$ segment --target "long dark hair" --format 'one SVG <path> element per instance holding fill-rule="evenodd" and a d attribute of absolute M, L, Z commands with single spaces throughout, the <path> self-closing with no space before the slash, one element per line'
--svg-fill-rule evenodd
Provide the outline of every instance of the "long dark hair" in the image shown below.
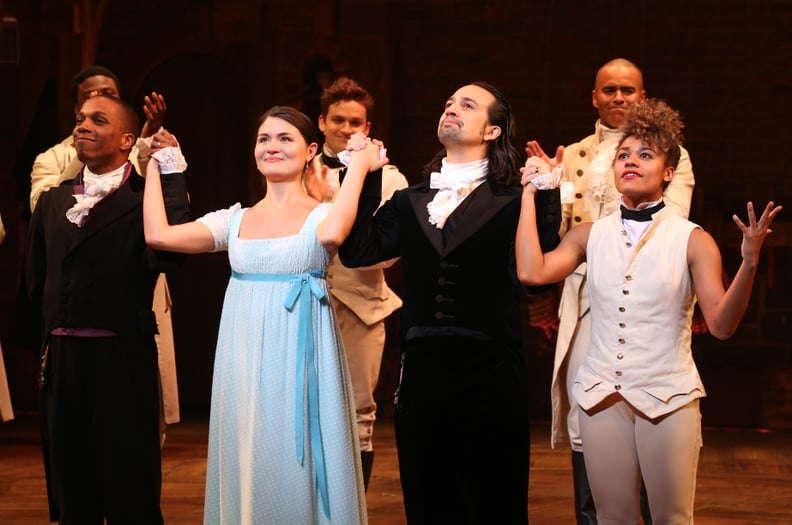
<path fill-rule="evenodd" d="M 488 110 L 488 116 L 489 124 L 501 127 L 501 134 L 493 141 L 489 142 L 487 152 L 489 177 L 496 182 L 507 185 L 517 185 L 520 178 L 519 171 L 520 163 L 518 153 L 513 144 L 514 132 L 514 116 L 510 104 L 504 94 L 492 84 L 480 81 L 476 81 L 469 84 L 482 88 L 492 94 L 495 100 Z M 447 155 L 444 148 L 423 168 L 423 175 L 428 178 L 431 172 L 438 172 L 442 165 L 442 159 Z"/>

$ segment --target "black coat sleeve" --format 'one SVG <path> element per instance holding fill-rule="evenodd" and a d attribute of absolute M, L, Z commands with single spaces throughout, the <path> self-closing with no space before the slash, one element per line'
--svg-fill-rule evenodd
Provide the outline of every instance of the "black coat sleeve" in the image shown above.
<path fill-rule="evenodd" d="M 562 216 L 559 189 L 537 191 L 535 197 L 537 221 L 537 226 L 541 248 L 544 253 L 553 250 L 561 242 L 559 233 Z M 541 294 L 555 287 L 555 283 L 538 286 L 526 286 L 521 284 L 517 278 L 516 263 L 516 246 L 512 245 L 511 255 L 512 274 L 517 285 L 529 294 Z"/>
<path fill-rule="evenodd" d="M 364 182 L 359 201 L 357 215 L 350 234 L 339 249 L 339 258 L 344 265 L 351 268 L 369 266 L 390 259 L 399 255 L 399 237 L 400 227 L 394 203 L 399 191 L 380 207 L 382 196 L 382 171 L 378 170 L 369 174 Z"/>

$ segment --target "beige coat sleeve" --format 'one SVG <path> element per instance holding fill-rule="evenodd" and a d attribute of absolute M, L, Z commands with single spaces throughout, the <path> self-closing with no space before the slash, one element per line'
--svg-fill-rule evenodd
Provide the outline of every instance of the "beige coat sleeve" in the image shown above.
<path fill-rule="evenodd" d="M 672 180 L 666 188 L 663 195 L 665 204 L 676 213 L 685 218 L 689 217 L 695 181 L 692 165 L 687 149 L 681 148 L 680 160 L 677 164 Z"/>
<path fill-rule="evenodd" d="M 70 180 L 76 177 L 83 165 L 77 158 L 76 151 L 73 145 L 73 139 L 70 135 L 60 143 L 53 146 L 37 156 L 32 167 L 31 176 L 30 210 L 34 210 L 41 193 L 57 185 L 66 180 Z"/>

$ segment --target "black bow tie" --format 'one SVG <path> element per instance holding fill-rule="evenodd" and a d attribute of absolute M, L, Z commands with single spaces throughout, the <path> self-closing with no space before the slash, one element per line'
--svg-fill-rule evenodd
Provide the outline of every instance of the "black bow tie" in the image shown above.
<path fill-rule="evenodd" d="M 329 156 L 326 154 L 322 154 L 321 159 L 324 165 L 331 169 L 335 169 L 344 168 L 344 164 L 340 162 L 340 160 L 336 157 Z"/>
<path fill-rule="evenodd" d="M 621 206 L 621 213 L 622 219 L 632 220 L 642 222 L 652 220 L 652 215 L 662 209 L 665 205 L 663 201 L 661 201 L 656 205 L 638 210 L 631 210 L 622 205 Z"/>

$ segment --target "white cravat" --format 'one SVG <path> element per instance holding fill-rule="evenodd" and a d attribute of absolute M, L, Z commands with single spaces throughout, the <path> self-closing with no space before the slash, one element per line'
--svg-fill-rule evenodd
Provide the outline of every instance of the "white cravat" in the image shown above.
<path fill-rule="evenodd" d="M 443 157 L 441 171 L 431 173 L 430 188 L 439 190 L 427 207 L 429 214 L 429 222 L 439 229 L 443 228 L 448 217 L 465 198 L 487 178 L 488 158 L 462 164 L 455 164 L 447 163 Z"/>
<path fill-rule="evenodd" d="M 126 163 L 114 171 L 99 175 L 92 173 L 86 166 L 83 171 L 83 184 L 84 192 L 81 194 L 74 194 L 77 203 L 66 212 L 67 219 L 79 227 L 83 225 L 91 209 L 108 195 L 117 189 L 123 180 L 127 165 Z"/>

